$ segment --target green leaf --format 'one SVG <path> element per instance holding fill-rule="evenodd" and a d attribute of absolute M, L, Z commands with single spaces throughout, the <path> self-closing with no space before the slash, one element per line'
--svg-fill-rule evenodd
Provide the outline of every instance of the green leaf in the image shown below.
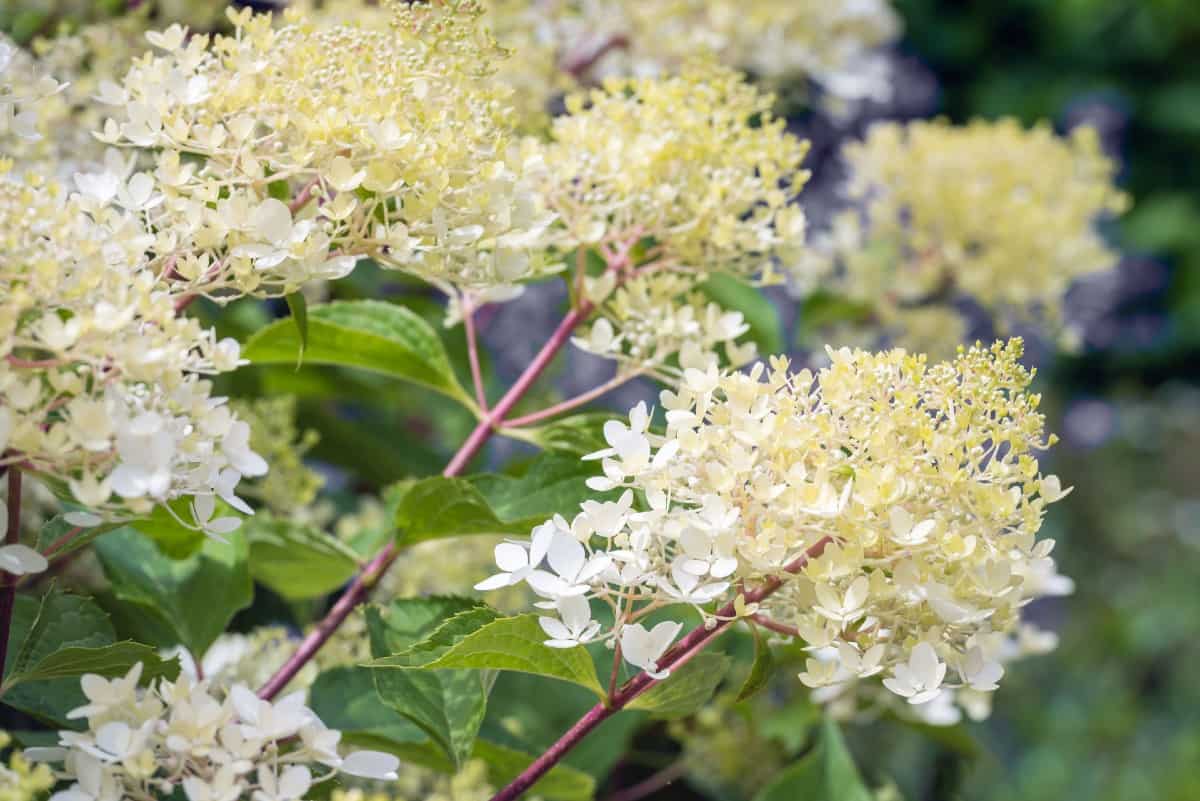
<path fill-rule="evenodd" d="M 553 451 L 581 456 L 606 448 L 607 444 L 603 434 L 603 427 L 606 422 L 616 418 L 614 414 L 603 412 L 590 412 L 582 414 L 566 417 L 536 428 L 527 429 L 534 442 L 546 451 Z"/>
<path fill-rule="evenodd" d="M 110 676 L 124 674 L 137 661 L 144 661 L 143 681 L 177 674 L 178 666 L 175 662 L 162 660 L 151 647 L 130 642 L 114 643 L 115 635 L 108 617 L 91 599 L 53 589 L 40 598 L 23 595 L 16 599 L 10 632 L 10 645 L 5 672 L 6 679 L 0 694 L 4 703 L 54 725 L 70 727 L 78 725 L 66 719 L 67 712 L 86 703 L 77 677 L 89 672 Z"/>
<path fill-rule="evenodd" d="M 341 586 L 353 576 L 359 564 L 358 554 L 333 536 L 309 526 L 277 519 L 261 513 L 243 523 L 243 530 L 249 542 L 249 565 L 252 577 L 288 601 L 304 600 L 324 596 Z"/>
<path fill-rule="evenodd" d="M 584 499 L 599 497 L 586 487 L 586 480 L 595 474 L 594 466 L 563 454 L 545 454 L 534 461 L 523 475 L 517 477 L 495 474 L 483 474 L 467 478 L 433 477 L 413 482 L 401 500 L 396 515 L 399 543 L 405 545 L 432 539 L 465 535 L 527 534 L 532 528 L 557 513 L 572 517 Z"/>
<path fill-rule="evenodd" d="M 725 274 L 714 274 L 698 288 L 703 294 L 727 310 L 741 312 L 749 329 L 749 338 L 755 342 L 761 356 L 784 352 L 785 348 L 784 336 L 778 311 L 768 297 L 758 288 Z"/>
<path fill-rule="evenodd" d="M 627 706 L 631 709 L 643 709 L 660 718 L 679 718 L 693 713 L 710 700 L 730 667 L 732 660 L 724 654 L 702 653 L 691 659 L 681 668 L 672 671 L 670 676 L 641 695 Z"/>
<path fill-rule="evenodd" d="M 147 645 L 130 641 L 124 641 L 98 647 L 68 647 L 54 652 L 26 670 L 10 675 L 6 680 L 6 687 L 22 683 L 76 677 L 91 673 L 110 678 L 124 675 L 137 663 L 141 662 L 144 667 L 141 679 L 143 683 L 162 677 L 173 679 L 178 675 L 179 665 L 176 659 L 165 660 L 160 657 L 157 650 Z"/>
<path fill-rule="evenodd" d="M 51 556 L 56 559 L 83 548 L 102 535 L 121 527 L 124 523 L 106 523 L 84 529 L 65 521 L 65 515 L 57 515 L 45 523 L 39 531 L 35 548 L 44 554 L 52 545 L 60 544 Z"/>
<path fill-rule="evenodd" d="M 383 702 L 425 731 L 457 766 L 461 766 L 470 755 L 486 709 L 486 699 L 493 677 L 473 670 L 433 670 L 427 671 L 375 671 L 375 687 Z M 366 612 L 372 655 L 379 657 L 412 647 L 437 630 L 446 618 L 461 612 L 469 614 L 478 606 L 478 602 L 459 598 L 400 599 L 385 608 L 370 606 Z"/>
<path fill-rule="evenodd" d="M 534 614 L 506 617 L 484 622 L 478 612 L 470 623 L 484 623 L 465 635 L 463 622 L 452 619 L 445 625 L 451 627 L 449 635 L 445 627 L 434 632 L 424 641 L 393 655 L 375 659 L 367 666 L 376 669 L 378 674 L 385 675 L 396 669 L 403 671 L 453 669 L 510 670 L 546 676 L 578 684 L 601 696 L 604 692 L 597 678 L 593 661 L 584 647 L 565 649 L 549 648 L 544 644 L 546 637 Z"/>
<path fill-rule="evenodd" d="M 307 301 L 302 292 L 297 291 L 287 295 L 285 299 L 287 304 L 299 338 L 299 347 L 296 365 L 298 369 L 302 365 L 304 354 L 308 344 L 308 324 Z"/>
<path fill-rule="evenodd" d="M 289 320 L 276 320 L 252 336 L 243 349 L 243 355 L 254 364 L 295 364 L 302 350 L 309 363 L 360 368 L 421 384 L 470 406 L 472 402 L 456 378 L 442 342 L 432 328 L 420 317 L 402 306 L 374 300 L 331 302 L 308 309 L 307 317 L 309 337 L 306 348 L 294 323 Z"/>
<path fill-rule="evenodd" d="M 821 727 L 816 744 L 805 756 L 782 771 L 755 797 L 754 801 L 795 801 L 799 799 L 819 799 L 823 801 L 872 801 L 873 796 L 864 784 L 837 726 L 833 721 L 826 719 Z"/>
<path fill-rule="evenodd" d="M 361 667 L 338 667 L 320 674 L 310 689 L 310 707 L 325 724 L 342 732 L 345 743 L 394 753 L 408 762 L 446 773 L 453 773 L 457 766 L 436 743 L 429 740 L 423 730 L 383 701 L 375 688 L 371 671 Z M 488 766 L 488 781 L 498 789 L 514 779 L 534 759 L 530 754 L 493 742 L 477 739 L 470 753 L 470 758 L 481 760 Z M 550 801 L 591 801 L 596 783 L 587 773 L 560 764 L 535 784 L 531 792 Z"/>
<path fill-rule="evenodd" d="M 752 626 L 751 630 L 754 638 L 754 660 L 750 670 L 735 700 L 739 702 L 751 697 L 765 687 L 774 668 L 774 659 L 769 645 L 757 626 Z"/>
<path fill-rule="evenodd" d="M 183 559 L 196 553 L 208 538 L 203 532 L 183 525 L 179 519 L 191 519 L 192 515 L 187 498 L 170 502 L 171 511 L 162 506 L 156 506 L 149 516 L 129 522 L 128 526 L 153 541 L 162 553 L 176 559 Z M 229 515 L 239 516 L 222 501 L 218 501 L 214 517 L 218 518 Z"/>
<path fill-rule="evenodd" d="M 147 538 L 131 530 L 117 530 L 96 542 L 96 550 L 117 599 L 136 607 L 136 613 L 125 616 L 132 622 L 144 617 L 144 632 L 138 629 L 136 636 L 160 647 L 182 644 L 198 659 L 224 630 L 236 612 L 248 606 L 254 597 L 248 566 L 248 544 L 241 532 L 231 533 L 228 544 L 207 538 L 196 553 L 182 560 L 174 560 L 165 555 Z M 170 641 L 163 641 L 163 632 L 170 632 Z"/>

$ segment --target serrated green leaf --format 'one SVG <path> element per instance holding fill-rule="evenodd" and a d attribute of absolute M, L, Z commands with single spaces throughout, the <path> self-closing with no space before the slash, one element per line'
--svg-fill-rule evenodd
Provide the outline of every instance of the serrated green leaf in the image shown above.
<path fill-rule="evenodd" d="M 493 677 L 471 670 L 404 671 L 374 672 L 375 689 L 383 702 L 425 732 L 458 767 L 469 757 L 486 709 L 486 698 Z M 384 608 L 373 606 L 367 609 L 366 615 L 373 656 L 381 656 L 411 647 L 436 631 L 447 617 L 476 608 L 479 602 L 458 598 L 432 598 L 428 599 L 401 599 Z"/>
<path fill-rule="evenodd" d="M 556 649 L 545 646 L 546 635 L 539 625 L 536 614 L 495 619 L 458 638 L 450 647 L 437 646 L 432 648 L 420 643 L 402 652 L 374 660 L 368 665 L 382 675 L 398 671 L 441 670 L 445 669 L 510 670 L 546 676 L 578 684 L 601 696 L 604 692 L 598 680 L 592 660 L 585 648 Z M 436 641 L 438 632 L 430 638 Z"/>
<path fill-rule="evenodd" d="M 598 495 L 586 487 L 586 480 L 594 475 L 594 467 L 575 458 L 559 454 L 545 454 L 534 461 L 523 475 L 517 477 L 495 474 L 484 474 L 466 478 L 433 477 L 413 482 L 400 501 L 396 515 L 399 543 L 405 545 L 438 538 L 466 535 L 526 534 L 535 526 L 557 513 L 573 516 L 582 501 Z"/>
<path fill-rule="evenodd" d="M 307 301 L 302 292 L 297 291 L 287 295 L 285 299 L 299 338 L 299 346 L 296 365 L 298 369 L 302 365 L 305 351 L 308 345 L 308 324 Z"/>
<path fill-rule="evenodd" d="M 366 369 L 426 386 L 470 406 L 472 402 L 457 380 L 442 342 L 430 326 L 419 316 L 402 306 L 374 300 L 338 301 L 307 309 L 309 338 L 303 356 L 309 363 Z M 277 320 L 250 337 L 241 353 L 254 364 L 295 364 L 303 345 L 296 326 L 291 320 Z"/>
<path fill-rule="evenodd" d="M 22 595 L 16 598 L 10 631 L 10 644 L 6 661 L 5 675 L 10 677 L 0 699 L 5 704 L 56 726 L 73 727 L 79 725 L 66 720 L 67 712 L 85 703 L 78 679 L 66 678 L 12 684 L 11 677 L 26 672 L 43 660 L 66 648 L 98 648 L 114 643 L 115 635 L 108 616 L 88 598 L 52 589 L 40 598 Z"/>
<path fill-rule="evenodd" d="M 821 726 L 816 744 L 805 756 L 782 771 L 755 797 L 754 801 L 794 801 L 798 799 L 820 799 L 824 801 L 870 801 L 874 797 L 864 784 L 837 726 L 833 721 L 826 719 Z"/>
<path fill-rule="evenodd" d="M 117 599 L 136 607 L 138 613 L 125 616 L 130 622 L 145 618 L 145 631 L 134 631 L 136 638 L 161 647 L 181 644 L 199 659 L 225 629 L 235 613 L 249 605 L 254 597 L 248 566 L 248 547 L 245 536 L 236 531 L 229 535 L 229 544 L 206 538 L 198 552 L 184 559 L 174 560 L 165 555 L 147 538 L 132 530 L 117 530 L 96 542 L 95 548 Z M 172 641 L 162 642 L 163 632 L 170 632 Z"/>
<path fill-rule="evenodd" d="M 727 310 L 741 312 L 745 322 L 750 328 L 748 335 L 755 343 L 761 356 L 779 353 L 786 349 L 781 321 L 775 306 L 763 291 L 726 274 L 715 274 L 697 288 L 700 292 Z"/>
<path fill-rule="evenodd" d="M 774 668 L 774 658 L 769 645 L 757 626 L 752 626 L 751 630 L 754 638 L 754 660 L 750 670 L 735 700 L 739 702 L 751 697 L 767 685 Z"/>
<path fill-rule="evenodd" d="M 252 577 L 289 601 L 303 600 L 324 596 L 345 583 L 355 572 L 359 564 L 358 555 L 339 540 L 313 527 L 274 518 L 260 513 L 243 523 L 243 530 L 249 543 L 249 564 Z"/>
<path fill-rule="evenodd" d="M 672 671 L 670 676 L 641 695 L 627 706 L 631 709 L 643 709 L 660 718 L 676 718 L 690 715 L 710 700 L 730 667 L 732 660 L 724 654 L 710 653 L 701 653 L 690 660 L 681 668 Z"/>
<path fill-rule="evenodd" d="M 157 650 L 147 645 L 130 641 L 124 641 L 108 645 L 96 647 L 67 647 L 50 654 L 25 670 L 8 676 L 5 683 L 7 687 L 25 683 L 75 677 L 90 673 L 110 678 L 126 674 L 139 661 L 144 665 L 141 679 L 143 683 L 162 677 L 173 679 L 178 675 L 179 668 L 178 661 L 174 659 L 166 660 L 160 657 Z"/>
<path fill-rule="evenodd" d="M 342 732 L 344 742 L 350 745 L 394 753 L 405 761 L 445 773 L 453 773 L 457 768 L 443 749 L 428 739 L 422 730 L 382 701 L 375 689 L 370 669 L 341 666 L 322 673 L 310 688 L 310 707 L 325 724 Z M 565 765 L 557 765 L 529 791 L 548 801 L 591 801 L 596 783 L 585 773 Z M 476 739 L 470 757 L 481 760 L 488 766 L 488 780 L 495 787 L 502 787 L 517 776 L 534 758 L 529 754 L 491 741 Z"/>

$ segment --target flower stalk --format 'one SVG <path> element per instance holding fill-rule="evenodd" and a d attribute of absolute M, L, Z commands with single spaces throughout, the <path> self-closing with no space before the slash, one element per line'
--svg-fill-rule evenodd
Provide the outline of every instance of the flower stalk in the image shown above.
<path fill-rule="evenodd" d="M 460 475 L 504 421 L 504 417 L 528 391 L 570 339 L 575 328 L 586 319 L 593 306 L 585 301 L 566 314 L 546 343 L 505 394 L 483 417 L 443 470 L 441 475 L 448 477 Z M 367 600 L 374 585 L 389 569 L 401 552 L 401 548 L 394 541 L 380 551 L 359 573 L 348 588 L 320 622 L 303 640 L 297 650 L 259 691 L 259 697 L 268 700 L 273 699 L 311 659 L 336 631 L 355 608 Z"/>

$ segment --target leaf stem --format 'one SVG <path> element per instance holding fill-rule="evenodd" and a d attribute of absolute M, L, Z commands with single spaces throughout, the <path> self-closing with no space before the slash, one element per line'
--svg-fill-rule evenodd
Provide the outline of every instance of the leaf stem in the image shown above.
<path fill-rule="evenodd" d="M 625 683 L 611 697 L 596 704 L 566 732 L 544 753 L 536 759 L 507 786 L 494 796 L 490 801 L 515 801 L 539 779 L 552 768 L 578 743 L 605 720 L 626 706 L 659 682 L 643 671 Z M 684 665 L 738 619 L 734 601 L 730 601 L 713 615 L 717 619 L 694 629 L 670 649 L 657 663 L 658 670 L 674 670 Z M 786 580 L 780 576 L 770 576 L 757 588 L 745 593 L 745 602 L 752 603 L 760 601 L 778 590 Z M 784 572 L 790 574 L 798 573 L 810 559 L 818 556 L 830 541 L 830 537 L 824 537 L 808 549 L 799 557 L 784 567 Z"/>
<path fill-rule="evenodd" d="M 17 576 L 4 572 L 2 588 L 0 586 L 0 685 L 3 682 L 17 588 Z M 19 534 L 21 507 L 22 474 L 16 465 L 11 465 L 7 471 L 7 523 L 5 545 L 19 544 Z"/>
<path fill-rule="evenodd" d="M 367 599 L 374 586 L 401 553 L 400 547 L 393 541 L 372 558 L 316 627 L 303 639 L 296 651 L 259 691 L 259 697 L 269 700 L 275 697 L 313 657 L 356 607 Z M 533 385 L 569 340 L 572 332 L 590 313 L 591 305 L 585 302 L 567 313 L 542 348 L 502 398 L 483 417 L 444 469 L 442 475 L 448 477 L 459 475 L 500 426 L 504 417 Z"/>

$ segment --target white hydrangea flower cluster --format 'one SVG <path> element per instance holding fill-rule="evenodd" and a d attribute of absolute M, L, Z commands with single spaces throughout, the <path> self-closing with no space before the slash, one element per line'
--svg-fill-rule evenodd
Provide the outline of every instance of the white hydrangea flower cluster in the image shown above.
<path fill-rule="evenodd" d="M 582 335 L 573 339 L 574 344 L 583 350 L 618 361 L 623 371 L 633 375 L 647 373 L 667 382 L 677 383 L 686 368 L 704 369 L 721 364 L 720 355 L 731 368 L 743 367 L 755 358 L 756 350 L 753 340 L 740 345 L 736 340 L 750 329 L 741 312 L 730 311 L 690 290 L 695 285 L 691 278 L 671 273 L 652 273 L 632 280 L 617 288 L 599 308 L 599 316 Z M 669 359 L 677 355 L 677 364 Z"/>
<path fill-rule="evenodd" d="M 294 693 L 273 703 L 259 698 L 243 684 L 234 685 L 223 698 L 213 694 L 207 684 L 182 676 L 174 682 L 162 680 L 151 690 L 137 687 L 143 668 L 139 662 L 124 677 L 108 680 L 96 675 L 84 675 L 81 685 L 89 703 L 69 713 L 68 717 L 88 721 L 85 731 L 60 731 L 59 747 L 28 749 L 25 755 L 40 762 L 63 763 L 55 777 L 74 783 L 51 796 L 52 801 L 116 801 L 169 796 L 179 788 L 188 801 L 298 801 L 309 796 L 311 788 L 341 773 L 376 780 L 395 780 L 400 761 L 393 756 L 376 751 L 356 751 L 341 757 L 338 748 L 342 733 L 327 728 L 303 702 L 303 693 Z"/>
<path fill-rule="evenodd" d="M 815 688 L 812 693 L 813 700 L 823 705 L 829 715 L 840 720 L 876 717 L 882 709 L 896 716 L 935 726 L 954 726 L 965 718 L 975 721 L 985 720 L 991 715 L 994 691 L 977 677 L 975 682 L 952 688 L 943 685 L 936 693 L 920 698 L 895 693 L 886 685 L 864 680 L 839 666 L 835 668 L 837 676 L 833 682 Z M 978 654 L 972 658 L 990 664 L 991 677 L 998 681 L 1002 676 L 1006 665 L 1024 658 L 1049 653 L 1057 647 L 1058 635 L 1023 621 L 1010 633 L 993 632 L 977 636 Z M 915 654 L 903 668 L 908 676 L 935 676 L 947 667 L 925 648 L 919 658 Z M 814 650 L 814 657 L 823 662 L 840 663 L 837 647 Z M 1054 580 L 1058 586 L 1047 594 L 1069 593 L 1073 587 L 1070 580 L 1060 576 Z"/>
<path fill-rule="evenodd" d="M 365 256 L 444 286 L 484 287 L 514 282 L 538 271 L 534 248 L 549 218 L 522 176 L 523 166 L 508 146 L 512 116 L 503 87 L 488 78 L 501 51 L 479 29 L 480 10 L 474 3 L 422 4 L 391 3 L 391 28 L 319 25 L 289 11 L 286 26 L 274 27 L 272 15 L 230 10 L 233 36 L 190 35 L 181 25 L 146 34 L 156 51 L 136 60 L 121 84 L 103 83 L 99 98 L 114 110 L 98 135 L 105 142 L 143 153 L 150 170 L 91 175 L 80 190 L 99 207 L 116 205 L 145 217 L 159 233 L 154 243 L 154 267 L 195 293 L 223 299 L 242 294 L 276 295 L 291 292 L 307 281 L 340 278 Z"/>
<path fill-rule="evenodd" d="M 771 99 L 733 72 L 710 65 L 692 65 L 681 76 L 659 79 L 609 80 L 602 89 L 569 98 L 566 115 L 556 118 L 548 145 L 526 140 L 527 163 L 542 163 L 540 189 L 558 220 L 547 232 L 548 241 L 563 252 L 575 251 L 578 289 L 598 310 L 600 318 L 577 342 L 579 347 L 623 361 L 633 372 L 661 373 L 677 353 L 690 365 L 715 361 L 715 348 L 726 346 L 732 364 L 742 365 L 753 355 L 734 343 L 747 330 L 741 317 L 699 299 L 692 291 L 714 271 L 766 284 L 776 281 L 775 264 L 793 260 L 804 244 L 804 214 L 790 200 L 808 178 L 799 167 L 808 146 L 785 132 L 782 123 L 770 114 Z M 600 254 L 608 268 L 601 276 L 588 276 L 583 252 L 590 249 Z"/>
<path fill-rule="evenodd" d="M 617 37 L 622 46 L 609 48 L 590 70 L 596 75 L 643 75 L 669 73 L 699 53 L 710 53 L 723 63 L 776 83 L 807 78 L 822 88 L 826 102 L 835 112 L 849 103 L 866 99 L 887 100 L 891 95 L 890 74 L 882 49 L 900 36 L 900 19 L 887 0 L 751 0 L 742 3 L 731 0 L 623 0 L 617 3 L 557 3 L 580 6 L 577 19 L 566 18 L 560 27 L 568 37 L 569 51 L 586 54 Z"/>
<path fill-rule="evenodd" d="M 1062 300 L 1072 282 L 1084 275 L 1112 268 L 1118 260 L 1096 223 L 1125 209 L 1128 200 L 1114 185 L 1115 164 L 1103 153 L 1096 130 L 1081 126 L 1062 138 L 1044 125 L 1027 129 L 1013 119 L 956 125 L 943 120 L 878 124 L 863 141 L 847 144 L 843 153 L 850 171 L 846 194 L 861 207 L 843 211 L 798 259 L 793 270 L 797 292 L 806 293 L 816 288 L 839 293 L 862 307 L 866 331 L 877 336 L 880 330 L 897 342 L 918 349 L 948 351 L 961 341 L 966 328 L 961 306 L 967 300 L 987 313 L 996 329 L 1003 334 L 1014 321 L 1038 320 L 1059 329 Z"/>
<path fill-rule="evenodd" d="M 46 100 L 62 91 L 65 87 L 52 77 L 38 71 L 33 59 L 9 40 L 6 36 L 0 35 L 0 138 L 7 140 L 10 136 L 25 142 L 35 142 L 43 137 L 39 127 L 40 114 L 39 108 Z"/>
<path fill-rule="evenodd" d="M 691 604 L 707 617 L 710 602 L 740 595 L 742 587 L 765 578 L 783 583 L 758 606 L 771 620 L 802 638 L 814 655 L 801 679 L 813 688 L 883 674 L 887 690 L 916 704 L 931 700 L 945 686 L 990 692 L 1001 675 L 997 641 L 1018 627 L 1021 608 L 1035 597 L 1070 591 L 1049 555 L 1053 540 L 1035 540 L 1046 506 L 1065 495 L 1056 477 L 1040 475 L 1036 453 L 1054 442 L 1045 434 L 1037 396 L 1026 392 L 1033 375 L 1019 364 L 1023 344 L 1013 341 L 962 351 L 955 360 L 934 365 L 900 350 L 877 354 L 830 350 L 831 365 L 815 376 L 807 370 L 791 375 L 786 358 L 774 358 L 768 372 L 760 362 L 747 374 L 687 369 L 679 392 L 663 391 L 667 423 L 665 435 L 651 434 L 646 406 L 635 407 L 627 425 L 613 420 L 604 429 L 609 448 L 588 457 L 601 460 L 603 474 L 588 481 L 594 491 L 626 488 L 617 501 L 588 501 L 570 523 L 559 516 L 536 528 L 529 541 L 500 544 L 495 555 L 502 572 L 478 585 L 483 590 L 525 581 L 559 617 L 543 618 L 551 647 L 567 647 L 596 639 L 620 640 L 626 661 L 651 672 L 679 629 L 667 623 L 647 632 L 637 620 L 663 604 Z M 607 633 L 591 618 L 590 597 L 612 605 L 617 623 Z M 634 510 L 634 491 L 645 498 L 645 509 Z"/>
<path fill-rule="evenodd" d="M 240 477 L 265 474 L 267 464 L 248 447 L 249 428 L 228 410 L 203 376 L 233 370 L 240 362 L 238 344 L 177 315 L 175 301 L 145 255 L 155 238 L 125 187 L 116 205 L 102 209 L 32 169 L 22 175 L 0 173 L 0 219 L 4 256 L 0 258 L 0 437 L 0 464 L 17 466 L 64 487 L 81 505 L 110 516 L 147 513 L 156 505 L 190 495 L 195 524 L 218 536 L 237 526 L 236 518 L 213 518 L 217 496 L 247 514 L 251 509 L 234 495 Z M 19 76 L 4 73 L 0 79 L 6 87 Z M 85 514 L 82 524 L 98 522 L 95 516 Z"/>
<path fill-rule="evenodd" d="M 581 247 L 612 248 L 611 259 L 628 268 L 653 261 L 657 269 L 697 275 L 714 269 L 771 283 L 776 260 L 797 255 L 804 241 L 804 214 L 789 202 L 809 177 L 799 167 L 808 145 L 785 132 L 784 122 L 770 114 L 772 98 L 746 82 L 743 75 L 714 66 L 693 64 L 679 76 L 657 79 L 611 79 L 600 89 L 567 98 L 567 114 L 554 119 L 551 142 L 543 146 L 527 139 L 525 149 L 531 162 L 541 162 L 541 188 L 548 206 L 559 219 L 548 238 L 565 252 Z M 651 243 L 644 253 L 635 245 L 644 240 Z"/>

